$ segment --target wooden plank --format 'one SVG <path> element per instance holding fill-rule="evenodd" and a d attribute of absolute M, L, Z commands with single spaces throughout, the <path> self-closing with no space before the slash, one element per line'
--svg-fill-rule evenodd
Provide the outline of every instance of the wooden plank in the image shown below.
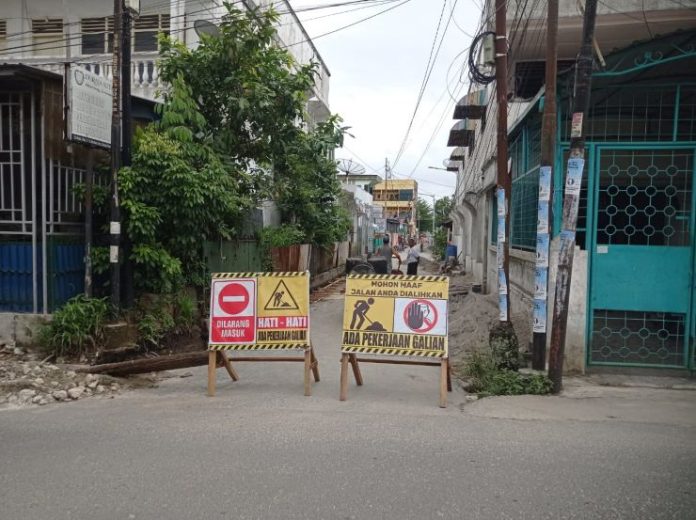
<path fill-rule="evenodd" d="M 307 349 L 304 354 L 304 396 L 311 396 L 312 392 L 311 383 L 311 367 L 312 363 L 311 358 L 311 353 L 310 349 Z"/>
<path fill-rule="evenodd" d="M 340 401 L 347 401 L 348 381 L 348 370 L 349 358 L 348 354 L 344 353 L 341 357 L 340 387 L 340 395 L 339 397 Z"/>
<path fill-rule="evenodd" d="M 206 365 L 209 361 L 209 355 L 207 351 L 201 350 L 202 351 L 189 352 L 167 356 L 161 356 L 152 358 L 138 359 L 120 362 L 81 367 L 75 371 L 97 374 L 102 373 L 117 376 L 123 376 L 133 374 L 153 372 Z"/>
<path fill-rule="evenodd" d="M 239 377 L 232 365 L 230 360 L 224 351 L 218 351 L 221 359 L 225 368 L 233 381 L 238 381 Z"/>
<path fill-rule="evenodd" d="M 311 350 L 312 368 L 312 370 L 315 382 L 319 382 L 320 380 L 318 361 L 316 357 L 312 346 Z"/>
<path fill-rule="evenodd" d="M 208 396 L 212 397 L 215 396 L 216 385 L 217 351 L 209 351 L 208 354 Z"/>
<path fill-rule="evenodd" d="M 363 384 L 363 380 L 357 358 L 355 354 L 349 354 L 349 359 L 357 385 L 362 386 Z"/>
<path fill-rule="evenodd" d="M 233 362 L 299 362 L 304 362 L 304 357 L 298 357 L 283 356 L 279 357 L 251 356 L 242 356 L 240 357 L 232 357 L 228 359 Z"/>
<path fill-rule="evenodd" d="M 452 373 L 451 367 L 448 362 L 447 379 L 447 388 L 448 392 L 452 392 L 452 388 L 451 371 Z"/>
<path fill-rule="evenodd" d="M 441 361 L 440 387 L 440 396 L 439 405 L 442 409 L 447 407 L 447 392 L 448 366 L 448 362 L 447 358 L 443 358 Z"/>
<path fill-rule="evenodd" d="M 397 364 L 410 365 L 440 367 L 441 365 L 440 361 L 432 362 L 421 361 L 411 360 L 388 359 L 370 358 L 357 358 L 356 356 L 356 361 L 367 363 Z"/>

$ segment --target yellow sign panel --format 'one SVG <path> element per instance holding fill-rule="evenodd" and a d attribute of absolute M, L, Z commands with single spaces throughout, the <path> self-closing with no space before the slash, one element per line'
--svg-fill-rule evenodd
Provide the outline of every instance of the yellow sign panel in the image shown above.
<path fill-rule="evenodd" d="M 437 276 L 363 275 L 351 275 L 347 278 L 343 325 L 342 353 L 366 353 L 430 357 L 448 357 L 448 278 Z"/>
<path fill-rule="evenodd" d="M 274 350 L 304 348 L 310 347 L 309 310 L 309 272 L 274 272 L 272 273 L 217 273 L 213 275 L 211 292 L 209 350 Z"/>

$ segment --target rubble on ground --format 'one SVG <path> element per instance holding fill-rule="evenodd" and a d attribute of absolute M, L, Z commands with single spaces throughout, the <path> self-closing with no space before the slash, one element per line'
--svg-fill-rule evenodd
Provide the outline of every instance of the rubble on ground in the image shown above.
<path fill-rule="evenodd" d="M 107 376 L 76 372 L 68 367 L 40 361 L 36 353 L 28 352 L 11 344 L 0 345 L 0 408 L 16 408 L 28 406 L 42 406 L 53 403 L 72 401 L 92 396 L 111 397 L 137 382 Z"/>

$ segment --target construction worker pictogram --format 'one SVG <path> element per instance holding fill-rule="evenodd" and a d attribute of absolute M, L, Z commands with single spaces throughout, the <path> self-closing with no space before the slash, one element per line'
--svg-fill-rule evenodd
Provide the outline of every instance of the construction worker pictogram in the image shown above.
<path fill-rule="evenodd" d="M 298 305 L 284 281 L 281 280 L 274 289 L 272 294 L 265 305 L 263 310 L 298 310 Z"/>

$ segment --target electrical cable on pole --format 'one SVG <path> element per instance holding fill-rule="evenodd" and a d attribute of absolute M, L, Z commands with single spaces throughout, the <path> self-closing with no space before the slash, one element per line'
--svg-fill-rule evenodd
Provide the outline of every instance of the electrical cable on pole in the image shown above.
<path fill-rule="evenodd" d="M 555 153 L 556 119 L 556 94 L 558 49 L 557 48 L 558 18 L 558 0 L 548 0 L 547 27 L 547 47 L 546 52 L 544 107 L 542 123 L 540 171 L 547 169 L 550 187 L 553 183 L 554 176 L 553 167 Z M 545 370 L 546 354 L 547 325 L 545 317 L 538 328 L 543 330 L 533 331 L 532 354 L 532 368 L 536 370 Z M 553 189 L 549 189 L 548 193 L 546 222 L 548 226 L 548 233 L 551 237 L 552 225 Z M 542 243 L 538 241 L 537 248 L 543 247 L 547 250 L 538 253 L 545 253 L 545 258 L 549 258 L 549 241 Z M 548 268 L 545 269 L 546 279 L 543 281 L 546 287 L 544 292 L 548 294 Z M 544 302 L 548 301 L 548 296 L 545 296 Z M 545 314 L 546 305 L 542 307 Z"/>
<path fill-rule="evenodd" d="M 583 23 L 582 42 L 576 63 L 573 106 L 571 124 L 571 134 L 570 151 L 567 165 L 563 209 L 563 220 L 560 240 L 553 312 L 548 374 L 552 382 L 552 391 L 557 394 L 562 388 L 562 373 L 567 325 L 577 221 L 583 172 L 585 161 L 585 140 L 583 124 L 588 111 L 591 92 L 591 80 L 593 64 L 593 43 L 597 6 L 597 0 L 586 0 Z"/>

